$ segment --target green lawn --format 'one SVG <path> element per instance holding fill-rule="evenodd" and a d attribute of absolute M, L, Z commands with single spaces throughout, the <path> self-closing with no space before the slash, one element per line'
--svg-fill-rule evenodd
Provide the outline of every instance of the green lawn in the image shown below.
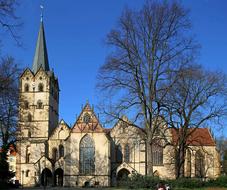
<path fill-rule="evenodd" d="M 47 187 L 46 190 L 129 190 L 131 189 L 123 188 L 113 188 L 115 187 L 111 188 L 72 188 L 74 187 L 69 188 L 65 187 L 61 188 L 57 187 Z M 211 187 L 209 188 L 198 188 L 194 189 L 180 188 L 175 188 L 172 190 L 227 190 L 227 188 L 217 188 Z M 24 188 L 24 190 L 42 190 L 44 189 L 40 187 L 38 188 Z M 135 190 L 153 190 L 151 189 L 132 189 Z M 12 189 L 15 190 L 19 190 L 17 189 Z"/>
<path fill-rule="evenodd" d="M 227 188 L 223 188 L 217 187 L 218 188 L 212 187 L 209 187 L 205 188 L 198 188 L 194 189 L 182 188 L 174 188 L 174 190 L 227 190 Z"/>
<path fill-rule="evenodd" d="M 193 189 L 183 188 L 175 188 L 172 190 L 227 190 L 227 188 L 223 188 L 217 187 L 218 188 L 212 187 L 209 187 L 205 188 L 197 188 Z M 128 190 L 130 189 L 124 188 L 105 188 L 102 190 Z M 150 189 L 135 189 L 138 190 L 152 190 Z M 83 189 L 85 190 L 87 188 Z M 100 190 L 102 189 L 101 187 Z"/>
<path fill-rule="evenodd" d="M 218 188 L 212 187 L 209 187 L 205 188 L 198 188 L 194 189 L 182 188 L 175 188 L 172 190 L 227 190 L 227 188 L 223 188 L 217 187 Z M 106 188 L 109 190 L 129 190 L 125 188 L 126 189 L 122 188 Z M 136 189 L 139 190 L 151 190 L 149 189 Z"/>

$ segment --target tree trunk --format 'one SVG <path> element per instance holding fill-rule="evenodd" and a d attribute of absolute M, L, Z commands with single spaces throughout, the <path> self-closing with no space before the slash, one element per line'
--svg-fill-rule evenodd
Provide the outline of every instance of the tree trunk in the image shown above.
<path fill-rule="evenodd" d="M 184 145 L 181 145 L 180 148 L 180 169 L 179 167 L 180 171 L 179 172 L 179 176 L 180 178 L 184 177 L 184 166 L 185 154 L 185 150 Z"/>
<path fill-rule="evenodd" d="M 184 169 L 185 153 L 185 148 L 183 144 L 181 144 L 181 146 L 180 144 L 177 152 L 176 155 L 176 178 L 180 178 L 184 177 Z"/>
<path fill-rule="evenodd" d="M 151 139 L 148 138 L 146 142 L 146 169 L 145 167 L 146 173 L 145 171 L 146 175 L 151 176 L 153 176 L 153 163 L 152 150 Z"/>

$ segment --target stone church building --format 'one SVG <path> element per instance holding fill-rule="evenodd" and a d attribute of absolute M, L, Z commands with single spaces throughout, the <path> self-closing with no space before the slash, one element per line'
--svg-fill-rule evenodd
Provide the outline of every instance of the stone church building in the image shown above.
<path fill-rule="evenodd" d="M 32 69 L 27 68 L 20 77 L 20 96 L 18 130 L 16 177 L 23 186 L 49 185 L 64 186 L 107 186 L 116 185 L 118 181 L 123 177 L 137 173 L 145 175 L 146 161 L 146 148 L 144 139 L 145 133 L 142 126 L 139 128 L 131 125 L 126 116 L 122 117 L 112 128 L 104 128 L 101 124 L 92 107 L 87 103 L 83 108 L 73 127 L 70 128 L 64 120 L 59 120 L 59 87 L 58 80 L 53 71 L 49 70 L 49 66 L 43 21 L 41 21 Z M 186 152 L 185 173 L 187 177 L 197 177 L 214 178 L 218 177 L 220 172 L 219 157 L 214 139 L 207 128 L 202 129 L 196 129 L 192 135 L 189 143 L 191 148 Z M 154 175 L 164 178 L 175 178 L 175 170 L 174 151 L 173 147 L 164 145 L 164 143 L 160 141 L 153 146 L 153 166 Z M 177 133 L 172 130 L 166 130 L 169 141 L 177 141 Z M 164 123 L 163 129 L 167 127 Z"/>

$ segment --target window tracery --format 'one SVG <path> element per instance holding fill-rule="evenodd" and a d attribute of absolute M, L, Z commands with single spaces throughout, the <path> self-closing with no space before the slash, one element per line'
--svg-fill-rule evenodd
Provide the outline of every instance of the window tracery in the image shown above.
<path fill-rule="evenodd" d="M 153 165 L 163 165 L 163 148 L 160 141 L 159 140 L 155 140 L 152 145 L 152 153 L 153 161 Z"/>
<path fill-rule="evenodd" d="M 200 178 L 204 177 L 205 173 L 205 167 L 204 156 L 200 150 L 198 150 L 195 155 L 195 177 L 202 177 Z"/>
<path fill-rule="evenodd" d="M 83 117 L 83 122 L 87 124 L 90 122 L 91 118 L 91 116 L 87 113 L 85 113 Z"/>
<path fill-rule="evenodd" d="M 80 155 L 80 163 L 79 161 L 80 167 L 80 173 L 85 175 L 92 174 L 95 172 L 95 148 L 94 143 L 92 139 L 89 135 L 85 135 L 82 139 L 80 143 L 80 151 L 79 149 Z"/>

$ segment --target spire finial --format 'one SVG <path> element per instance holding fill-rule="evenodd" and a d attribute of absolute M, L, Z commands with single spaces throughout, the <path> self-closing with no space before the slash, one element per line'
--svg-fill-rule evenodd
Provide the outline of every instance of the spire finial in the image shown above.
<path fill-rule="evenodd" d="M 40 5 L 41 10 L 41 19 L 39 31 L 38 36 L 36 47 L 35 54 L 34 56 L 32 69 L 35 74 L 40 68 L 41 66 L 44 70 L 45 71 L 49 71 L 49 67 L 48 58 L 47 50 L 45 37 L 44 26 L 42 19 L 43 19 L 43 5 Z"/>
<path fill-rule="evenodd" d="M 41 3 L 40 7 L 41 11 L 41 22 L 43 22 L 43 13 L 44 7 Z"/>

